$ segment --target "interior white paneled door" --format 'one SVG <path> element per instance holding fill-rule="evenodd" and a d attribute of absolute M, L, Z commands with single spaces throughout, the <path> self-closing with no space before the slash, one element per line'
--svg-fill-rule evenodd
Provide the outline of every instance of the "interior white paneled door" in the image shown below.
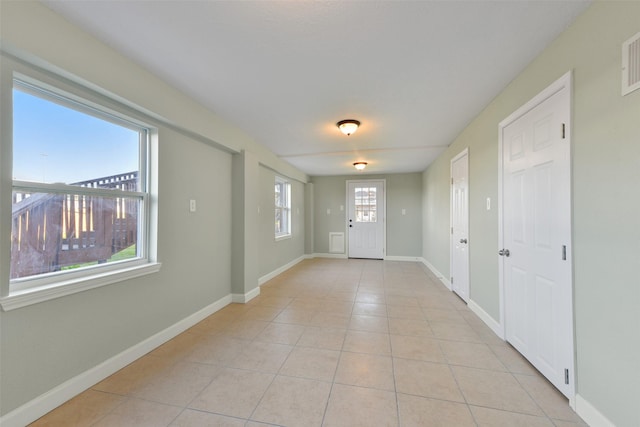
<path fill-rule="evenodd" d="M 469 228 L 468 191 L 469 186 L 468 179 L 468 150 L 465 150 L 451 160 L 451 274 L 451 280 L 452 290 L 458 294 L 465 302 L 469 300 L 469 239 L 468 232 Z"/>
<path fill-rule="evenodd" d="M 565 395 L 572 398 L 575 392 L 573 381 L 574 377 L 571 234 L 570 142 L 569 134 L 571 85 L 571 76 L 568 74 L 500 124 L 502 166 L 501 235 L 500 257 L 506 339 L 519 351 Z"/>
<path fill-rule="evenodd" d="M 364 181 L 347 181 L 347 195 L 348 215 L 347 219 L 348 241 L 348 256 L 352 258 L 360 258 L 383 259 L 385 247 L 384 237 L 385 217 L 385 183 L 381 180 L 366 180 Z"/>

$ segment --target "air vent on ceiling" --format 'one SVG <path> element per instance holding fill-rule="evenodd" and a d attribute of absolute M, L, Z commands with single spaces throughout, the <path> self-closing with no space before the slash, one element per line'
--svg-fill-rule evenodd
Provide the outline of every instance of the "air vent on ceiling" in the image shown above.
<path fill-rule="evenodd" d="M 622 52 L 622 95 L 626 95 L 637 89 L 640 89 L 640 32 L 623 43 Z"/>

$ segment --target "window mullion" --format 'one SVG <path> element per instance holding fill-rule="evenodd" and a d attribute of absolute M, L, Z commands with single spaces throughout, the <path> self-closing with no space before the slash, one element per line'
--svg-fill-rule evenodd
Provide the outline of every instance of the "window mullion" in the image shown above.
<path fill-rule="evenodd" d="M 53 193 L 64 194 L 87 195 L 114 198 L 119 197 L 137 198 L 141 199 L 145 196 L 145 192 L 138 192 L 96 187 L 85 187 L 62 184 L 53 184 L 37 183 L 22 181 L 13 181 L 13 190 L 28 193 Z"/>

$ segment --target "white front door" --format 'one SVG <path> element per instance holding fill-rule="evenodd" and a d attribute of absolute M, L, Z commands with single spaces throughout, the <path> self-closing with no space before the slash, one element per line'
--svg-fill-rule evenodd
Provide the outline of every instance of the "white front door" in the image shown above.
<path fill-rule="evenodd" d="M 573 384 L 573 332 L 571 234 L 570 144 L 569 134 L 571 78 L 568 74 L 500 124 L 502 175 L 502 213 L 500 258 L 501 270 L 501 284 L 504 291 L 504 315 L 506 339 L 519 351 L 552 383 L 570 399 L 575 391 Z"/>
<path fill-rule="evenodd" d="M 384 259 L 384 240 L 385 188 L 384 181 L 378 180 L 369 180 L 367 181 L 347 181 L 348 201 L 348 215 L 347 220 L 349 257 L 354 258 Z"/>
<path fill-rule="evenodd" d="M 469 296 L 469 255 L 468 248 L 469 243 L 468 222 L 469 218 L 468 207 L 468 150 L 465 150 L 451 161 L 451 269 L 451 281 L 452 289 L 467 303 Z"/>

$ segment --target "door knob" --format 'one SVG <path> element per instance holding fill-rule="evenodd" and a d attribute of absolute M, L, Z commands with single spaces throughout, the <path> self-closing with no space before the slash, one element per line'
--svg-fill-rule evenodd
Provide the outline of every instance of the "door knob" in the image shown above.
<path fill-rule="evenodd" d="M 467 243 L 467 239 L 460 239 L 460 243 L 466 244 Z"/>
<path fill-rule="evenodd" d="M 510 251 L 507 249 L 502 249 L 497 253 L 501 256 L 504 256 L 509 257 L 510 255 Z"/>

